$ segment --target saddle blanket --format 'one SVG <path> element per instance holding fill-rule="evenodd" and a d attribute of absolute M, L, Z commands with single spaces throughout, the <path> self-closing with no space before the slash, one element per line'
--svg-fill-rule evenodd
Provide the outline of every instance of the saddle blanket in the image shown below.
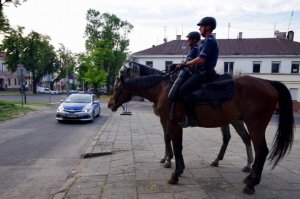
<path fill-rule="evenodd" d="M 201 89 L 193 92 L 192 95 L 193 99 L 197 102 L 196 103 L 210 102 L 214 105 L 217 106 L 224 102 L 225 101 L 230 99 L 233 97 L 235 90 L 235 84 L 230 74 L 224 74 L 222 75 L 218 75 L 218 77 L 212 82 L 207 83 L 203 84 Z"/>

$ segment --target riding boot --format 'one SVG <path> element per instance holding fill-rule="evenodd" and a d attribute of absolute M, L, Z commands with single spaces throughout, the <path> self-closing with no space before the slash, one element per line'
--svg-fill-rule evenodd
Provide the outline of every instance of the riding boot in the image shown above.
<path fill-rule="evenodd" d="M 195 109 L 195 105 L 192 103 L 187 103 L 186 105 L 185 103 L 186 113 L 186 118 L 181 122 L 179 124 L 182 128 L 193 127 L 198 126 L 198 123 L 196 118 Z"/>

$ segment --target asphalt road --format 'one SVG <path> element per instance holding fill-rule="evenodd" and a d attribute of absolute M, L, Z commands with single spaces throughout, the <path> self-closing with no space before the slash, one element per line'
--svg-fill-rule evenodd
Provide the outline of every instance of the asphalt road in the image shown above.
<path fill-rule="evenodd" d="M 16 119 L 0 123 L 0 198 L 13 198 L 32 199 L 51 198 L 58 190 L 67 179 L 78 171 L 81 160 L 80 155 L 84 153 L 91 141 L 106 121 L 110 113 L 107 109 L 106 104 L 102 104 L 102 111 L 100 117 L 95 119 L 93 123 L 58 123 L 55 118 L 55 114 L 56 108 L 35 113 L 30 114 Z M 47 96 L 31 96 L 35 97 L 34 101 L 47 100 Z M 53 103 L 58 102 L 64 96 L 52 96 Z M 12 96 L 0 96 L 0 98 L 6 97 L 10 98 Z"/>

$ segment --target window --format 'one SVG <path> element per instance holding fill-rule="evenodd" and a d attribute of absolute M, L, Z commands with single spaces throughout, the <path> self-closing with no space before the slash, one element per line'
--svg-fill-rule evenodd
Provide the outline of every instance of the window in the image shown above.
<path fill-rule="evenodd" d="M 233 70 L 234 62 L 224 62 L 224 73 L 227 73 L 233 75 Z"/>
<path fill-rule="evenodd" d="M 271 72 L 274 73 L 279 73 L 280 66 L 280 62 L 272 62 L 272 67 Z"/>
<path fill-rule="evenodd" d="M 260 73 L 260 70 L 261 62 L 253 62 L 253 73 Z"/>
<path fill-rule="evenodd" d="M 165 70 L 168 71 L 169 71 L 170 66 L 174 63 L 171 61 L 165 61 Z"/>
<path fill-rule="evenodd" d="M 11 86 L 11 82 L 9 77 L 8 80 L 8 86 Z"/>
<path fill-rule="evenodd" d="M 300 62 L 292 62 L 291 71 L 291 73 L 299 73 L 299 68 Z"/>
<path fill-rule="evenodd" d="M 153 61 L 146 61 L 146 65 L 150 67 L 153 67 Z"/>
<path fill-rule="evenodd" d="M 17 84 L 17 79 L 15 77 L 14 81 L 16 87 Z M 19 84 L 20 86 L 20 81 Z"/>
<path fill-rule="evenodd" d="M 1 71 L 4 71 L 4 63 L 2 63 L 1 66 Z"/>

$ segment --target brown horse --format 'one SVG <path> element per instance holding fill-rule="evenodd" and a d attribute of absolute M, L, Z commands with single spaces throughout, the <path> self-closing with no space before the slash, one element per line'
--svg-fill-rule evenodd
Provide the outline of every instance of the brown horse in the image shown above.
<path fill-rule="evenodd" d="M 223 104 L 222 109 L 216 109 L 212 106 L 208 104 L 198 104 L 196 107 L 198 126 L 203 127 L 218 127 L 226 125 L 238 118 L 242 119 L 245 123 L 248 129 L 254 147 L 255 155 L 255 160 L 250 174 L 244 180 L 245 185 L 244 193 L 251 194 L 255 192 L 254 186 L 260 183 L 262 173 L 266 158 L 269 152 L 266 142 L 265 135 L 266 128 L 278 103 L 280 108 L 279 111 L 279 122 L 277 131 L 269 158 L 273 163 L 273 167 L 277 166 L 278 161 L 282 159 L 288 150 L 291 148 L 294 134 L 294 121 L 291 96 L 285 85 L 279 82 L 265 80 L 248 76 L 243 76 L 235 79 L 236 90 L 234 96 Z M 162 124 L 164 125 L 172 140 L 175 157 L 175 171 L 172 175 L 169 181 L 170 184 L 178 184 L 178 178 L 183 172 L 185 168 L 182 152 L 182 128 L 177 124 L 184 119 L 186 113 L 183 104 L 177 103 L 175 115 L 171 121 L 169 114 L 171 111 L 171 106 L 168 100 L 168 96 L 171 86 L 169 79 L 164 76 L 148 76 L 124 81 L 124 77 L 121 76 L 117 78 L 113 94 L 108 105 L 112 111 L 116 111 L 122 104 L 131 100 L 134 95 L 143 97 L 154 103 Z"/>
<path fill-rule="evenodd" d="M 132 79 L 144 76 L 157 75 L 165 75 L 165 73 L 157 69 L 132 61 L 127 61 L 119 71 L 119 76 L 123 76 L 124 80 Z M 237 120 L 230 122 L 238 134 L 241 138 L 246 147 L 247 161 L 246 165 L 243 167 L 242 171 L 247 172 L 251 172 L 251 166 L 253 162 L 253 157 L 250 137 L 244 125 L 243 121 L 239 120 Z M 223 159 L 228 145 L 231 138 L 230 132 L 229 125 L 225 125 L 220 127 L 222 135 L 222 139 L 223 143 L 222 144 L 219 152 L 215 160 L 210 165 L 216 167 L 219 165 L 219 161 Z M 170 168 L 172 164 L 171 161 L 173 157 L 173 153 L 170 136 L 167 131 L 163 124 L 162 124 L 164 135 L 165 149 L 165 153 L 163 157 L 160 161 L 160 163 L 163 163 L 165 168 Z M 153 107 L 155 115 L 160 116 L 156 112 L 155 105 Z"/>

